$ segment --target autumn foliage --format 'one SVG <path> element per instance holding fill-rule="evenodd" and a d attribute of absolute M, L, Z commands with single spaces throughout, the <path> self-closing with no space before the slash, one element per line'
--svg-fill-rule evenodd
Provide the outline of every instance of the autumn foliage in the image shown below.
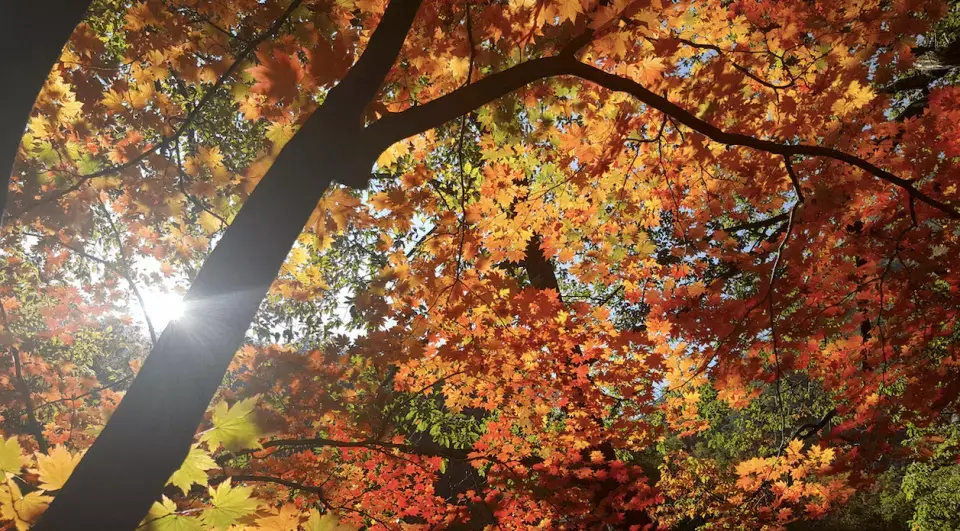
<path fill-rule="evenodd" d="M 267 185 L 277 164 L 323 186 L 283 189 L 316 205 L 278 272 L 181 465 L 143 518 L 140 529 L 652 529 L 709 524 L 719 529 L 773 529 L 824 517 L 873 487 L 882 473 L 914 463 L 958 464 L 960 397 L 960 142 L 960 85 L 931 80 L 920 113 L 899 113 L 917 94 L 884 89 L 915 70 L 925 36 L 949 8 L 936 0 L 852 1 L 536 0 L 456 2 L 437 0 L 241 0 L 228 2 L 95 0 L 39 92 L 17 155 L 0 236 L 0 527 L 24 530 L 39 521 L 113 414 L 151 349 L 173 333 L 201 341 L 225 333 L 212 316 L 193 309 L 165 332 L 149 302 L 156 291 L 185 292 L 253 194 Z M 417 13 L 385 77 L 368 80 L 361 66 L 384 14 L 402 3 Z M 335 87 L 347 78 L 373 93 L 353 128 L 316 130 L 308 116 L 337 116 Z M 240 260 L 209 274 L 229 276 Z M 271 227 L 266 215 L 246 227 Z"/>

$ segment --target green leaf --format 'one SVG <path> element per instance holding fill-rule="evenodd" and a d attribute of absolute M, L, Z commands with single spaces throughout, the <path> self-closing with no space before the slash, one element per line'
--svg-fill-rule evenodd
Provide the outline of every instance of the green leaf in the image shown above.
<path fill-rule="evenodd" d="M 208 482 L 208 478 L 205 471 L 217 467 L 216 463 L 206 451 L 194 445 L 190 450 L 187 456 L 181 466 L 170 478 L 167 484 L 171 484 L 177 487 L 186 495 L 193 484 L 198 484 L 202 486 L 207 486 Z"/>
<path fill-rule="evenodd" d="M 215 489 L 211 487 L 209 491 L 212 498 L 211 503 L 214 506 L 202 512 L 201 519 L 208 528 L 225 529 L 256 510 L 259 504 L 258 500 L 250 499 L 252 488 L 242 486 L 233 488 L 229 479 Z"/>
<path fill-rule="evenodd" d="M 176 514 L 176 504 L 164 495 L 161 502 L 156 502 L 152 505 L 144 522 L 138 529 L 149 531 L 203 531 L 203 527 L 198 519 Z"/>
<path fill-rule="evenodd" d="M 225 402 L 218 404 L 214 410 L 212 417 L 213 428 L 204 433 L 199 440 L 209 442 L 211 448 L 216 448 L 219 444 L 229 451 L 234 452 L 245 449 L 251 449 L 262 448 L 258 440 L 261 434 L 254 421 L 253 409 L 257 401 L 256 396 L 240 401 L 228 408 Z"/>

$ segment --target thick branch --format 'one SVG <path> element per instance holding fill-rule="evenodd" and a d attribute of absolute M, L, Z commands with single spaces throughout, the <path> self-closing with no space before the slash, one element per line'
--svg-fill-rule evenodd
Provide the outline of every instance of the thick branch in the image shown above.
<path fill-rule="evenodd" d="M 343 92 L 348 94 L 352 100 L 366 103 L 372 100 L 379 90 L 397 56 L 416 15 L 422 0 L 392 0 L 388 5 L 382 18 L 362 55 L 337 87 Z M 360 109 L 348 109 L 355 112 Z"/>
<path fill-rule="evenodd" d="M 795 155 L 825 157 L 852 165 L 905 190 L 911 196 L 939 210 L 951 218 L 960 220 L 960 211 L 914 188 L 911 182 L 856 156 L 825 146 L 783 144 L 746 135 L 727 132 L 699 118 L 665 98 L 656 94 L 634 81 L 610 73 L 568 57 L 553 57 L 529 61 L 488 77 L 433 101 L 381 119 L 367 128 L 371 143 L 379 149 L 385 149 L 395 142 L 439 126 L 536 80 L 563 75 L 572 75 L 597 84 L 609 90 L 628 93 L 647 105 L 666 114 L 680 123 L 718 143 L 733 146 L 743 146 L 787 157 Z"/>
<path fill-rule="evenodd" d="M 440 98 L 402 112 L 385 116 L 367 128 L 367 133 L 372 144 L 381 151 L 398 141 L 440 126 L 486 104 L 510 93 L 532 82 L 542 79 L 564 74 L 564 66 L 569 64 L 572 60 L 555 57 L 532 60 L 484 78 Z"/>

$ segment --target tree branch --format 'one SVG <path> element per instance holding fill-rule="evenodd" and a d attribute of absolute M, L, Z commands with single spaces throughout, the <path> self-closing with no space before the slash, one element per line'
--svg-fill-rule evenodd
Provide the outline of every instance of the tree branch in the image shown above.
<path fill-rule="evenodd" d="M 786 157 L 796 155 L 828 158 L 854 166 L 878 178 L 904 189 L 909 195 L 942 212 L 952 219 L 960 219 L 960 211 L 949 205 L 933 198 L 913 187 L 911 182 L 858 157 L 829 147 L 799 144 L 783 144 L 746 135 L 727 132 L 699 118 L 665 98 L 656 94 L 634 81 L 610 73 L 568 57 L 559 56 L 532 60 L 497 73 L 428 103 L 385 117 L 366 128 L 369 140 L 377 149 L 385 149 L 395 142 L 439 126 L 534 81 L 557 76 L 570 75 L 592 82 L 611 91 L 628 93 L 647 105 L 671 117 L 680 123 L 716 142 L 731 146 L 743 146 Z"/>
<path fill-rule="evenodd" d="M 29 429 L 38 444 L 38 448 L 41 453 L 47 453 L 49 448 L 46 440 L 43 434 L 42 428 L 37 419 L 29 385 L 23 376 L 19 349 L 12 345 L 9 350 L 14 361 L 15 377 L 14 387 L 23 397 Z M 9 323 L 6 312 L 1 303 L 0 306 L 0 312 L 5 330 L 9 330 Z"/>
<path fill-rule="evenodd" d="M 751 230 L 760 228 L 764 228 L 788 220 L 790 213 L 786 212 L 769 218 L 721 229 L 725 232 L 730 233 L 747 230 Z"/>
<path fill-rule="evenodd" d="M 116 387 L 128 381 L 135 376 L 131 374 L 115 381 L 75 396 L 61 398 L 44 403 L 36 407 L 37 410 L 60 403 L 71 401 L 75 401 L 100 392 L 106 390 Z"/>
<path fill-rule="evenodd" d="M 107 220 L 118 246 L 118 250 L 121 273 L 127 281 L 138 302 L 141 307 L 151 340 L 151 345 L 156 345 L 158 337 L 154 326 L 148 313 L 145 301 L 132 275 L 132 268 L 127 258 L 123 248 L 122 236 L 105 205 L 98 198 L 98 202 L 101 208 L 103 214 Z"/>
<path fill-rule="evenodd" d="M 389 449 L 395 449 L 405 453 L 431 457 L 438 457 L 466 460 L 469 452 L 461 450 L 429 450 L 414 445 L 383 442 L 373 440 L 363 441 L 346 441 L 324 438 L 308 438 L 306 439 L 278 439 L 262 443 L 262 449 L 273 448 L 283 449 L 332 447 L 339 448 L 361 448 L 378 450 Z M 239 452 L 226 454 L 218 457 L 216 461 L 221 465 L 234 458 L 255 453 L 259 450 L 247 450 Z"/>
<path fill-rule="evenodd" d="M 364 106 L 376 96 L 396 58 L 419 9 L 422 0 L 391 0 L 388 5 L 381 20 L 370 39 L 364 52 L 345 77 L 331 93 L 335 91 L 340 92 L 350 101 L 361 102 Z M 360 111 L 352 108 L 343 111 Z"/>
<path fill-rule="evenodd" d="M 315 494 L 323 498 L 323 490 L 321 486 L 306 485 L 276 477 L 259 475 L 251 475 L 239 474 L 237 475 L 225 475 L 212 478 L 208 481 L 212 485 L 216 485 L 228 480 L 232 480 L 250 482 L 267 482 L 282 485 L 292 489 L 301 490 Z"/>

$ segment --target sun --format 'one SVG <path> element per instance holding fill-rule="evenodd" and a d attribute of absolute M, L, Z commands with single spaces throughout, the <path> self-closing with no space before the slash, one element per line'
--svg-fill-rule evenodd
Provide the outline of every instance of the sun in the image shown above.
<path fill-rule="evenodd" d="M 175 321 L 183 316 L 186 308 L 181 295 L 176 293 L 161 291 L 145 291 L 143 295 L 145 310 L 153 326 L 159 331 L 166 327 L 170 322 Z"/>

